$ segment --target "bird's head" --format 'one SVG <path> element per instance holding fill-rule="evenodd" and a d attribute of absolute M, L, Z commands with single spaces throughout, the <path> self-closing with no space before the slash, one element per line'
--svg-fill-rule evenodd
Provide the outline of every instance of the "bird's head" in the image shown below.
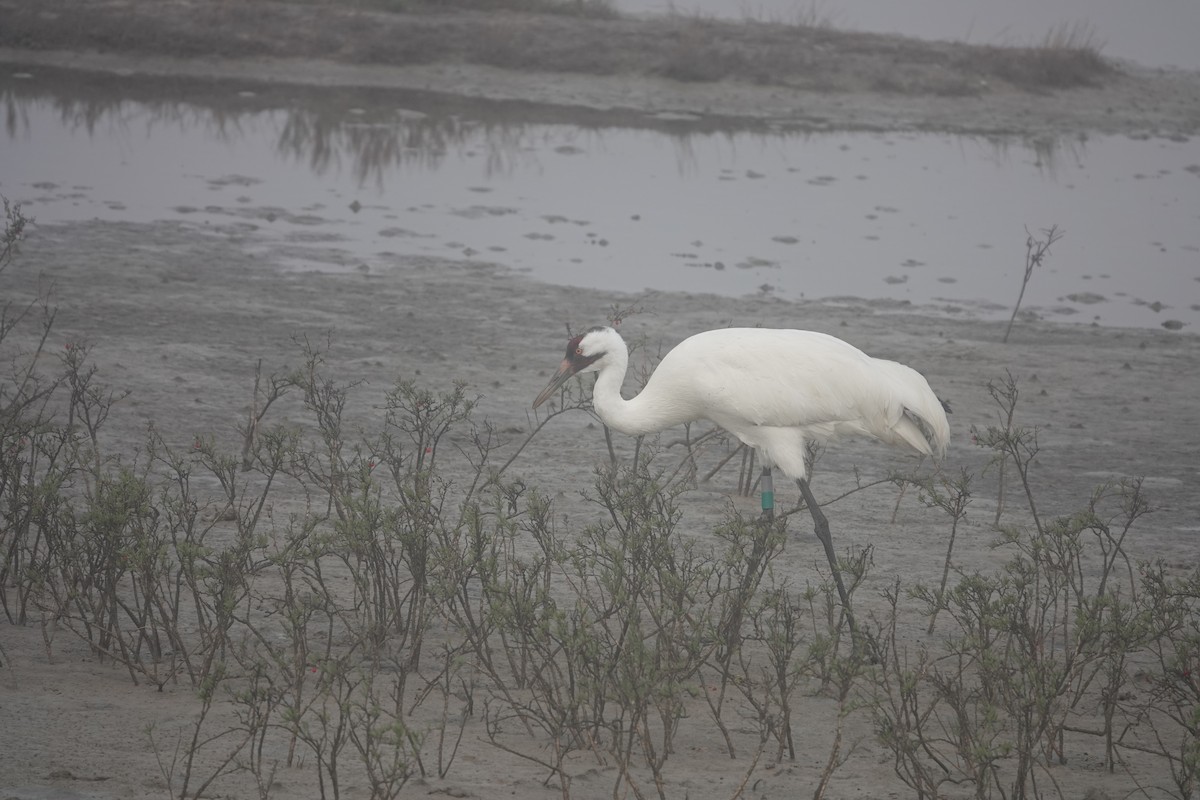
<path fill-rule="evenodd" d="M 616 331 L 609 327 L 595 327 L 582 334 L 571 338 L 567 343 L 565 357 L 549 383 L 533 402 L 533 409 L 537 408 L 554 394 L 568 379 L 577 374 L 600 370 L 606 364 L 606 357 L 617 351 L 628 353 L 624 343 Z"/>

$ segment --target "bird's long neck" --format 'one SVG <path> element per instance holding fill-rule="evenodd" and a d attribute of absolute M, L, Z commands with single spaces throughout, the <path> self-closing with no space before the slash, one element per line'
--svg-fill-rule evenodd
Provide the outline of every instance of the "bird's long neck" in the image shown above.
<path fill-rule="evenodd" d="M 623 399 L 621 390 L 628 364 L 628 352 L 610 352 L 607 364 L 599 372 L 593 391 L 593 407 L 605 425 L 627 435 L 635 436 L 659 431 L 690 419 L 677 405 L 664 398 L 660 398 L 650 383 L 640 394 L 630 400 Z"/>

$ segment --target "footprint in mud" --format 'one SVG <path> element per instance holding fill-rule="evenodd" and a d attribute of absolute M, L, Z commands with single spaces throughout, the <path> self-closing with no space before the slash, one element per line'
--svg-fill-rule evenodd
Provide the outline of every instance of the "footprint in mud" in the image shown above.
<path fill-rule="evenodd" d="M 1073 293 L 1065 296 L 1065 300 L 1084 305 L 1092 305 L 1105 302 L 1108 302 L 1108 298 L 1102 295 L 1090 292 L 1082 292 L 1080 293 Z"/>
<path fill-rule="evenodd" d="M 210 188 L 215 189 L 222 188 L 228 186 L 239 186 L 248 187 L 263 183 L 261 179 L 234 174 L 206 180 L 206 183 Z"/>
<path fill-rule="evenodd" d="M 463 208 L 450 209 L 450 214 L 468 219 L 481 219 L 489 217 L 497 217 L 501 216 L 514 215 L 518 213 L 518 209 L 512 207 L 498 206 L 474 205 Z"/>
<path fill-rule="evenodd" d="M 779 262 L 751 256 L 735 264 L 739 269 L 768 268 L 780 268 Z"/>

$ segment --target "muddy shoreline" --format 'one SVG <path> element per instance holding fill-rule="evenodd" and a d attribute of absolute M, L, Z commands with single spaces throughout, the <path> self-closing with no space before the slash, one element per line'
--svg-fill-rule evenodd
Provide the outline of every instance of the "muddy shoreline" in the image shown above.
<path fill-rule="evenodd" d="M 924 131 L 1037 138 L 1116 134 L 1179 139 L 1200 132 L 1200 72 L 1148 69 L 1095 56 L 1078 66 L 1069 52 L 1032 48 L 1000 48 L 812 28 L 678 18 L 606 19 L 508 12 L 381 13 L 337 6 L 262 2 L 235 4 L 180 0 L 166 5 L 150 0 L 47 0 L 34 9 L 23 3 L 7 4 L 0 39 L 0 62 L 17 68 L 44 66 L 128 76 L 212 79 L 422 91 L 507 102 L 520 102 L 608 116 L 614 123 L 640 117 L 752 122 L 792 130 Z"/>
<path fill-rule="evenodd" d="M 1098 484 L 1140 475 L 1155 512 L 1139 522 L 1126 545 L 1132 558 L 1164 559 L 1175 571 L 1195 568 L 1200 454 L 1193 438 L 1179 434 L 1193 425 L 1200 357 L 1194 334 L 1022 321 L 1003 345 L 1003 323 L 939 319 L 860 306 L 678 293 L 645 298 L 537 283 L 494 265 L 398 255 L 389 269 L 360 274 L 301 273 L 284 266 L 295 248 L 236 226 L 216 230 L 181 222 L 137 224 L 98 221 L 36 227 L 3 277 L 6 296 L 28 301 L 52 283 L 57 314 L 50 351 L 87 343 L 103 385 L 128 392 L 105 425 L 104 447 L 130 458 L 151 425 L 173 446 L 188 450 L 199 435 L 224 452 L 238 453 L 258 362 L 269 373 L 295 367 L 305 338 L 324 349 L 329 378 L 354 388 L 346 409 L 347 431 L 376 431 L 383 395 L 398 378 L 441 392 L 461 380 L 498 436 L 497 463 L 512 456 L 534 423 L 528 405 L 560 359 L 564 325 L 589 326 L 613 306 L 642 308 L 622 325 L 648 356 L 701 329 L 730 325 L 802 327 L 831 332 L 869 351 L 913 365 L 953 404 L 951 447 L 942 469 L 979 474 L 975 501 L 958 531 L 955 568 L 995 570 L 995 475 L 985 470 L 988 453 L 972 443 L 972 428 L 997 421 L 986 385 L 1011 372 L 1022 388 L 1019 421 L 1037 428 L 1041 453 L 1033 467 L 1040 509 L 1047 519 L 1082 509 Z M 185 681 L 161 691 L 132 684 L 122 668 L 95 658 L 82 642 L 59 630 L 48 650 L 37 625 L 3 630 L 5 664 L 0 672 L 0 783 L 7 798 L 155 798 L 167 790 L 144 731 L 153 724 L 163 737 L 187 730 L 197 701 Z M 854 486 L 915 465 L 903 452 L 849 438 L 831 445 L 819 461 L 814 489 L 829 509 L 838 548 L 873 547 L 874 568 L 857 596 L 858 613 L 882 612 L 882 593 L 896 581 L 935 583 L 948 526 L 939 512 L 884 485 L 832 502 Z M 607 452 L 602 430 L 586 413 L 555 418 L 514 461 L 508 474 L 548 494 L 569 530 L 588 524 L 598 510 L 580 497 Z M 540 767 L 491 748 L 479 720 L 472 717 L 455 770 L 414 784 L 417 791 L 479 797 L 513 794 L 548 799 L 561 796 Z M 762 762 L 754 772 L 755 785 L 772 795 L 803 795 L 820 776 L 837 705 L 829 695 L 805 693 L 796 700 L 798 761 Z M 748 763 L 720 757 L 699 704 L 669 763 L 669 790 L 705 800 L 726 799 Z M 835 775 L 826 797 L 884 796 L 898 787 L 886 751 L 875 739 L 865 713 L 846 721 L 856 750 Z M 683 531 L 703 542 L 731 509 L 753 515 L 758 499 L 737 496 L 735 467 L 703 483 L 683 497 Z M 777 566 L 801 585 L 820 579 L 823 556 L 807 525 L 795 523 Z M 1071 749 L 1058 781 L 1105 793 L 1119 781 L 1101 769 L 1085 743 Z M 570 762 L 574 798 L 609 797 L 615 769 L 582 756 Z M 314 792 L 314 770 L 309 765 L 279 770 L 280 792 Z M 250 777 L 241 772 L 220 783 L 223 796 L 254 797 Z M 294 399 L 271 413 L 277 423 L 299 424 L 307 415 Z M 1127 765 L 1141 785 L 1165 779 L 1153 764 Z M 668 446 L 680 433 L 668 430 L 658 442 L 664 463 L 679 456 Z M 1027 512 L 1012 497 L 1005 520 L 1028 525 Z M 616 437 L 617 453 L 630 459 L 633 440 Z M 906 642 L 923 640 L 916 622 L 906 622 Z M 779 484 L 781 505 L 795 503 L 794 493 Z M 413 725 L 436 725 L 423 706 Z M 310 244 L 310 260 L 320 262 L 320 244 Z M 726 453 L 719 447 L 707 454 L 712 464 Z M 342 796 L 367 797 L 361 785 Z M 302 501 L 283 493 L 278 506 Z"/>
<path fill-rule="evenodd" d="M 611 307 L 640 307 L 622 326 L 627 338 L 644 341 L 635 369 L 695 331 L 733 325 L 810 328 L 835 334 L 871 353 L 913 365 L 953 404 L 951 446 L 942 470 L 979 475 L 974 503 L 958 529 L 954 568 L 991 571 L 1009 555 L 993 549 L 998 484 L 972 431 L 998 421 L 987 386 L 1011 373 L 1022 388 L 1018 422 L 1037 429 L 1041 451 L 1032 466 L 1041 513 L 1049 519 L 1083 510 L 1097 485 L 1141 476 L 1154 513 L 1140 520 L 1125 544 L 1132 559 L 1162 559 L 1177 575 L 1196 568 L 1200 512 L 1200 444 L 1193 435 L 1200 384 L 1200 339 L 1191 331 L 1110 328 L 1021 319 L 1004 345 L 1004 323 L 904 313 L 853 300 L 829 303 L 679 292 L 642 296 L 538 283 L 500 264 L 395 253 L 369 271 L 296 271 L 296 250 L 312 265 L 337 257 L 326 243 L 290 242 L 247 224 L 93 221 L 32 226 L 16 260 L 0 276 L 0 295 L 22 305 L 46 296 L 57 311 L 47 354 L 87 345 L 101 384 L 125 393 L 103 428 L 105 451 L 133 460 L 150 427 L 185 452 L 203 435 L 221 452 L 239 453 L 258 362 L 268 374 L 296 367 L 305 338 L 324 347 L 329 377 L 353 388 L 345 419 L 354 437 L 379 430 L 383 396 L 398 378 L 441 392 L 461 381 L 497 434 L 497 462 L 515 455 L 509 474 L 551 497 L 565 530 L 577 531 L 596 520 L 598 510 L 579 495 L 608 456 L 603 430 L 584 412 L 557 417 L 518 455 L 517 448 L 537 423 L 528 406 L 560 360 L 564 329 L 600 324 Z M 187 57 L 26 47 L 0 50 L 0 63 L 105 74 L 392 88 L 538 104 L 538 108 L 657 124 L 678 117 L 814 129 L 923 130 L 1058 137 L 1105 133 L 1186 138 L 1200 129 L 1200 75 L 1129 70 L 1104 85 L 1039 94 L 1009 90 L 973 97 L 804 90 L 730 83 L 690 84 L 636 76 L 579 76 L 445 63 L 400 67 L 312 59 Z M 155 692 L 63 630 L 3 624 L 0 634 L 0 795 L 23 800 L 149 800 L 170 794 L 162 759 L 150 749 L 150 725 L 167 744 L 186 735 L 197 715 L 197 693 L 184 679 Z M 882 595 L 897 582 L 936 584 L 950 526 L 942 513 L 887 484 L 841 497 L 862 482 L 915 466 L 915 459 L 871 442 L 850 439 L 832 444 L 819 461 L 813 490 L 829 508 L 837 548 L 873 548 L 874 567 L 855 600 L 862 615 L 886 611 Z M 795 697 L 797 759 L 729 759 L 695 697 L 668 765 L 667 796 L 709 799 L 808 796 L 821 778 L 839 712 L 833 696 L 807 688 Z M 462 749 L 448 774 L 413 781 L 412 794 L 550 799 L 563 796 L 541 765 L 491 746 L 481 717 L 465 715 Z M 1116 797 L 1171 780 L 1165 765 L 1132 755 L 1115 776 L 1103 768 L 1098 737 L 1068 741 L 1067 762 L 1047 768 L 1071 796 Z M 865 711 L 845 718 L 848 753 L 828 786 L 828 798 L 882 797 L 904 791 Z M 704 543 L 731 510 L 754 515 L 758 499 L 736 494 L 736 469 L 728 469 L 683 495 L 685 535 Z M 791 523 L 778 569 L 800 587 L 822 581 L 824 556 L 808 525 Z M 584 753 L 567 762 L 575 799 L 612 797 L 618 770 Z M 318 796 L 312 760 L 277 772 L 272 796 Z M 214 785 L 210 793 L 239 798 L 259 796 L 251 776 L 240 771 Z M 271 423 L 308 426 L 306 411 L 295 397 L 274 409 Z M 938 644 L 912 609 L 906 609 L 905 645 Z M 17 328 L 6 342 L 27 353 L 37 346 L 37 326 Z M 412 720 L 420 730 L 436 731 L 439 720 L 428 702 Z M 1028 510 L 1011 496 L 1004 521 L 1029 526 Z M 739 735 L 752 753 L 752 710 L 743 708 Z M 664 459 L 677 458 L 671 430 L 659 439 Z M 370 796 L 358 779 L 341 794 L 351 800 Z M 633 440 L 616 436 L 617 454 L 631 458 Z M 518 740 L 537 755 L 547 750 L 545 740 Z M 296 492 L 280 498 L 280 509 L 306 501 Z M 426 745 L 426 762 L 436 764 L 435 733 Z M 797 500 L 779 481 L 781 505 Z"/>
<path fill-rule="evenodd" d="M 911 96 L 866 92 L 833 93 L 727 83 L 691 84 L 638 76 L 588 76 L 503 70 L 479 65 L 447 64 L 400 67 L 349 64 L 306 59 L 188 59 L 126 54 L 0 48 L 0 62 L 13 68 L 54 67 L 83 72 L 162 79 L 177 78 L 427 92 L 444 95 L 542 106 L 569 117 L 574 112 L 608 124 L 683 122 L 725 127 L 760 126 L 793 131 L 918 131 L 1049 140 L 1109 134 L 1182 140 L 1200 133 L 1200 73 L 1136 69 L 1104 86 L 1071 89 L 1042 95 L 1014 92 L 976 97 Z"/>

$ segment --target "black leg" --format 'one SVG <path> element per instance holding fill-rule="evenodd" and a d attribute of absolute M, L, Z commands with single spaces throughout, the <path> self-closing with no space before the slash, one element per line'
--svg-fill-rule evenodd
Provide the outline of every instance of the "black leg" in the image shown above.
<path fill-rule="evenodd" d="M 833 546 L 828 521 L 812 493 L 805 479 L 797 482 L 805 502 L 809 509 L 814 522 L 814 528 L 817 537 L 823 545 L 842 604 L 846 614 L 852 637 L 857 646 L 859 640 L 858 631 L 851 607 L 848 593 L 844 585 L 837 562 L 837 558 Z"/>

